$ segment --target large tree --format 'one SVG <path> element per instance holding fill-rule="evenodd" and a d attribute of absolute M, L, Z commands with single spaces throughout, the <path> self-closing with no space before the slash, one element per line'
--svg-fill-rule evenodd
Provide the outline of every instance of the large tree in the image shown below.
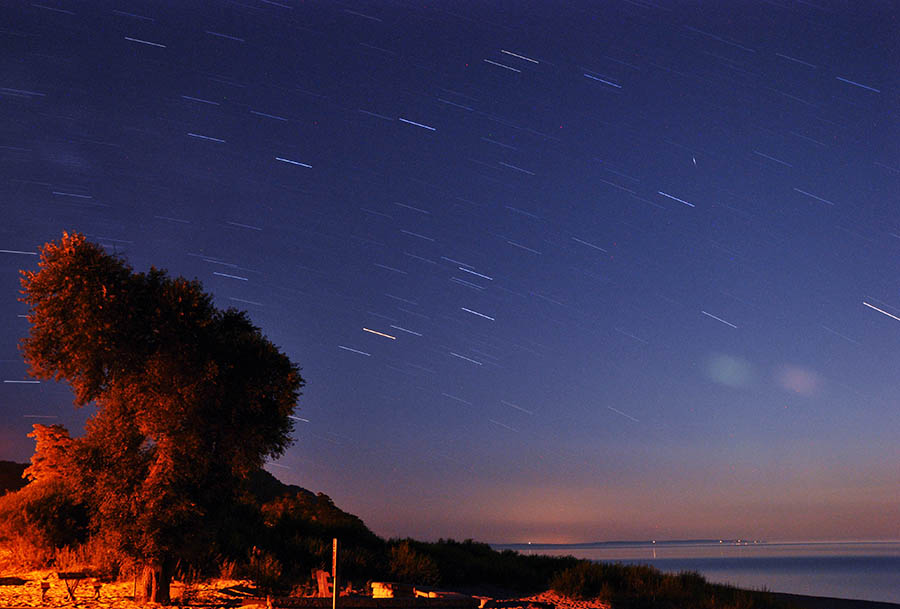
<path fill-rule="evenodd" d="M 72 387 L 77 407 L 92 403 L 96 408 L 85 427 L 84 435 L 63 443 L 66 450 L 42 451 L 49 462 L 34 462 L 33 473 L 59 460 L 93 513 L 95 525 L 123 553 L 142 567 L 144 599 L 166 603 L 174 563 L 207 546 L 218 522 L 227 517 L 228 505 L 238 497 L 243 481 L 269 458 L 280 456 L 291 443 L 291 416 L 304 382 L 297 367 L 251 323 L 242 311 L 217 309 L 197 281 L 168 277 L 164 271 L 135 272 L 127 263 L 77 234 L 64 234 L 61 240 L 43 245 L 38 272 L 22 272 L 23 301 L 29 305 L 30 334 L 20 344 L 33 377 L 65 381 Z"/>

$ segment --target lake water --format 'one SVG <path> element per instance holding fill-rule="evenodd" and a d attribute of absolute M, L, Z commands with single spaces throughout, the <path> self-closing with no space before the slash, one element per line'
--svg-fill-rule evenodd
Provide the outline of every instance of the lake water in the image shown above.
<path fill-rule="evenodd" d="M 871 600 L 900 603 L 900 542 L 823 542 L 741 543 L 712 540 L 685 542 L 622 542 L 574 545 L 513 545 L 501 546 L 527 553 L 558 555 L 570 555 L 591 560 L 651 565 L 665 572 L 696 571 L 712 582 L 732 584 L 738 587 L 810 595 Z"/>

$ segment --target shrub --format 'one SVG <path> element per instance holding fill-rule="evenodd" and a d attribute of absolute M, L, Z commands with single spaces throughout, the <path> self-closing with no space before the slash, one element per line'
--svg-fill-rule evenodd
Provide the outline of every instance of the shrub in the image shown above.
<path fill-rule="evenodd" d="M 461 542 L 444 539 L 431 543 L 406 540 L 412 549 L 431 558 L 437 564 L 441 585 L 467 588 L 485 586 L 502 588 L 506 590 L 527 593 L 547 590 L 552 575 L 579 562 L 571 557 L 553 557 L 538 555 L 525 555 L 509 550 L 498 552 L 486 544 L 468 540 Z"/>
<path fill-rule="evenodd" d="M 615 607 L 625 609 L 674 609 L 682 607 L 691 607 L 697 609 L 774 609 L 784 606 L 767 593 L 742 590 L 728 586 L 710 584 L 698 573 L 686 572 L 675 575 L 665 574 L 652 567 L 639 565 L 629 565 L 581 561 L 575 565 L 558 573 L 551 582 L 551 588 L 562 595 L 579 599 L 598 599 L 612 603 Z"/>
<path fill-rule="evenodd" d="M 576 599 L 591 599 L 600 597 L 602 591 L 604 594 L 603 600 L 607 599 L 606 595 L 611 592 L 609 584 L 604 576 L 603 569 L 592 563 L 584 561 L 557 574 L 552 580 L 550 584 L 551 589 L 564 596 Z"/>
<path fill-rule="evenodd" d="M 29 484 L 18 491 L 8 493 L 0 498 L 0 534 L 20 565 L 30 567 L 46 566 L 54 559 L 55 549 L 67 546 L 76 546 L 86 541 L 89 522 L 87 511 L 83 505 L 76 501 L 62 480 L 54 479 Z"/>
<path fill-rule="evenodd" d="M 8 531 L 4 534 L 3 544 L 5 552 L 4 570 L 13 569 L 25 569 L 40 568 L 48 566 L 52 559 L 53 549 L 35 542 L 33 536 L 23 535 L 16 532 Z"/>
<path fill-rule="evenodd" d="M 391 574 L 402 582 L 411 584 L 430 585 L 437 585 L 440 581 L 440 573 L 434 560 L 425 554 L 421 554 L 412 548 L 408 540 L 405 540 L 391 547 L 390 570 Z"/>
<path fill-rule="evenodd" d="M 253 579 L 258 588 L 269 591 L 273 590 L 279 587 L 281 583 L 282 573 L 282 564 L 272 553 L 254 548 L 252 549 L 248 568 L 249 574 Z"/>
<path fill-rule="evenodd" d="M 84 568 L 84 558 L 83 553 L 66 545 L 65 547 L 56 549 L 53 560 L 53 564 L 56 569 L 62 571 L 77 571 Z"/>
<path fill-rule="evenodd" d="M 239 578 L 239 568 L 236 560 L 224 558 L 219 561 L 219 571 L 218 575 L 221 579 L 232 580 Z"/>
<path fill-rule="evenodd" d="M 59 571 L 87 571 L 95 576 L 108 580 L 114 580 L 122 574 L 123 558 L 102 536 L 93 536 L 84 543 L 77 546 L 66 546 L 55 549 L 52 561 L 54 568 Z"/>

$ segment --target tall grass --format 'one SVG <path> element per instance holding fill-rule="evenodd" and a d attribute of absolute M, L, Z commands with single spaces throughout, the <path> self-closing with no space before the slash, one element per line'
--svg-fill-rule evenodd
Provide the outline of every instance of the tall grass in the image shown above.
<path fill-rule="evenodd" d="M 663 573 L 650 566 L 582 562 L 560 572 L 552 580 L 550 586 L 553 590 L 565 596 L 578 599 L 597 599 L 610 603 L 618 609 L 676 609 L 687 607 L 694 609 L 776 609 L 787 607 L 768 593 L 743 590 L 732 587 L 708 583 L 702 576 L 693 572 L 685 572 L 675 575 Z"/>
<path fill-rule="evenodd" d="M 51 563 L 53 555 L 53 548 L 49 548 L 31 535 L 21 533 L 13 531 L 5 531 L 0 542 L 3 549 L 0 567 L 5 571 L 14 571 L 24 569 L 37 569 L 46 567 Z"/>
<path fill-rule="evenodd" d="M 267 591 L 272 591 L 282 587 L 285 583 L 282 578 L 283 572 L 283 568 L 282 564 L 274 554 L 261 550 L 252 552 L 248 567 L 250 577 L 252 577 L 258 588 Z"/>
<path fill-rule="evenodd" d="M 468 540 L 462 542 L 447 540 L 429 543 L 409 539 L 402 541 L 418 554 L 430 558 L 437 567 L 441 584 L 445 586 L 462 588 L 497 587 L 516 592 L 536 592 L 546 590 L 555 574 L 576 564 L 578 560 L 571 557 L 554 557 L 535 555 L 525 555 L 509 550 L 498 552 L 487 544 Z"/>
<path fill-rule="evenodd" d="M 391 547 L 390 554 L 390 571 L 394 578 L 405 583 L 434 586 L 439 584 L 441 580 L 438 565 L 430 556 L 418 552 L 412 548 L 409 541 L 405 540 Z"/>

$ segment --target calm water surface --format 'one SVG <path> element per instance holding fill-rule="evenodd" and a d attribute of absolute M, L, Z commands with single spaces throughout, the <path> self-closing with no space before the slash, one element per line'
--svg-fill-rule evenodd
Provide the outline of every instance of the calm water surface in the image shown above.
<path fill-rule="evenodd" d="M 513 547 L 521 552 L 557 555 L 571 555 L 592 560 L 651 565 L 665 572 L 696 571 L 712 582 L 733 584 L 739 587 L 809 595 L 872 600 L 900 603 L 900 542 L 866 542 L 816 543 L 800 542 L 735 544 L 714 542 L 618 543 L 557 546 L 517 545 Z"/>

